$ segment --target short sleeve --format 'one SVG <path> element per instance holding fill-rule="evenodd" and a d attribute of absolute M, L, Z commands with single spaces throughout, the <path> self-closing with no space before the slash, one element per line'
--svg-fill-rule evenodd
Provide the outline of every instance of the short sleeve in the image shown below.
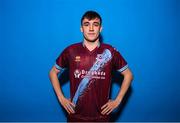
<path fill-rule="evenodd" d="M 113 64 L 113 69 L 118 71 L 121 72 L 122 72 L 128 68 L 128 65 L 126 61 L 120 53 L 121 52 L 117 51 L 114 47 L 113 52 L 113 60 L 112 58 L 113 62 L 112 60 Z"/>
<path fill-rule="evenodd" d="M 69 67 L 69 61 L 68 56 L 69 56 L 68 52 L 68 48 L 66 48 L 59 56 L 56 60 L 55 67 L 60 70 L 64 69 Z"/>

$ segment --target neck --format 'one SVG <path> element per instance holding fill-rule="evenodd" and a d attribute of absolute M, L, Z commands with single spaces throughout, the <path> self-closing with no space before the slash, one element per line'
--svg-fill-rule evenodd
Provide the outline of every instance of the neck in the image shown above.
<path fill-rule="evenodd" d="M 96 48 L 99 44 L 100 43 L 99 40 L 93 41 L 95 42 L 89 42 L 91 41 L 84 40 L 84 42 L 83 42 L 86 47 L 91 51 Z"/>

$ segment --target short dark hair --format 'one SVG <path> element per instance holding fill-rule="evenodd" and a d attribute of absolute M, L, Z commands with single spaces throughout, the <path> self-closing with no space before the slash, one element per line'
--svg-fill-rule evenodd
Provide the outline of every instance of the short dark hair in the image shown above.
<path fill-rule="evenodd" d="M 86 12 L 85 12 L 81 19 L 81 26 L 83 21 L 86 17 L 89 21 L 90 20 L 97 18 L 100 19 L 100 26 L 102 23 L 102 18 L 101 17 L 97 12 L 93 11 L 88 11 Z"/>

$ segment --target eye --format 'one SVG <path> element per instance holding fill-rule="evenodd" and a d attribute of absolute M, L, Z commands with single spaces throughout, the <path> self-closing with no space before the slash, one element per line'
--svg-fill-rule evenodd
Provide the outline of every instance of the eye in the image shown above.
<path fill-rule="evenodd" d="M 87 22 L 83 23 L 83 26 L 89 26 L 89 24 L 90 23 Z"/>
<path fill-rule="evenodd" d="M 100 26 L 100 23 L 96 22 L 93 24 L 93 25 L 97 27 Z"/>

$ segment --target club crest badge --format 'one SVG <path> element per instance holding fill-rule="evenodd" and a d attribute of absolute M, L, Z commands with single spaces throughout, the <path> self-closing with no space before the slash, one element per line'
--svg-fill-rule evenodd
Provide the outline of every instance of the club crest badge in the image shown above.
<path fill-rule="evenodd" d="M 76 78 L 80 78 L 81 72 L 80 70 L 76 69 L 74 72 L 75 79 Z"/>

